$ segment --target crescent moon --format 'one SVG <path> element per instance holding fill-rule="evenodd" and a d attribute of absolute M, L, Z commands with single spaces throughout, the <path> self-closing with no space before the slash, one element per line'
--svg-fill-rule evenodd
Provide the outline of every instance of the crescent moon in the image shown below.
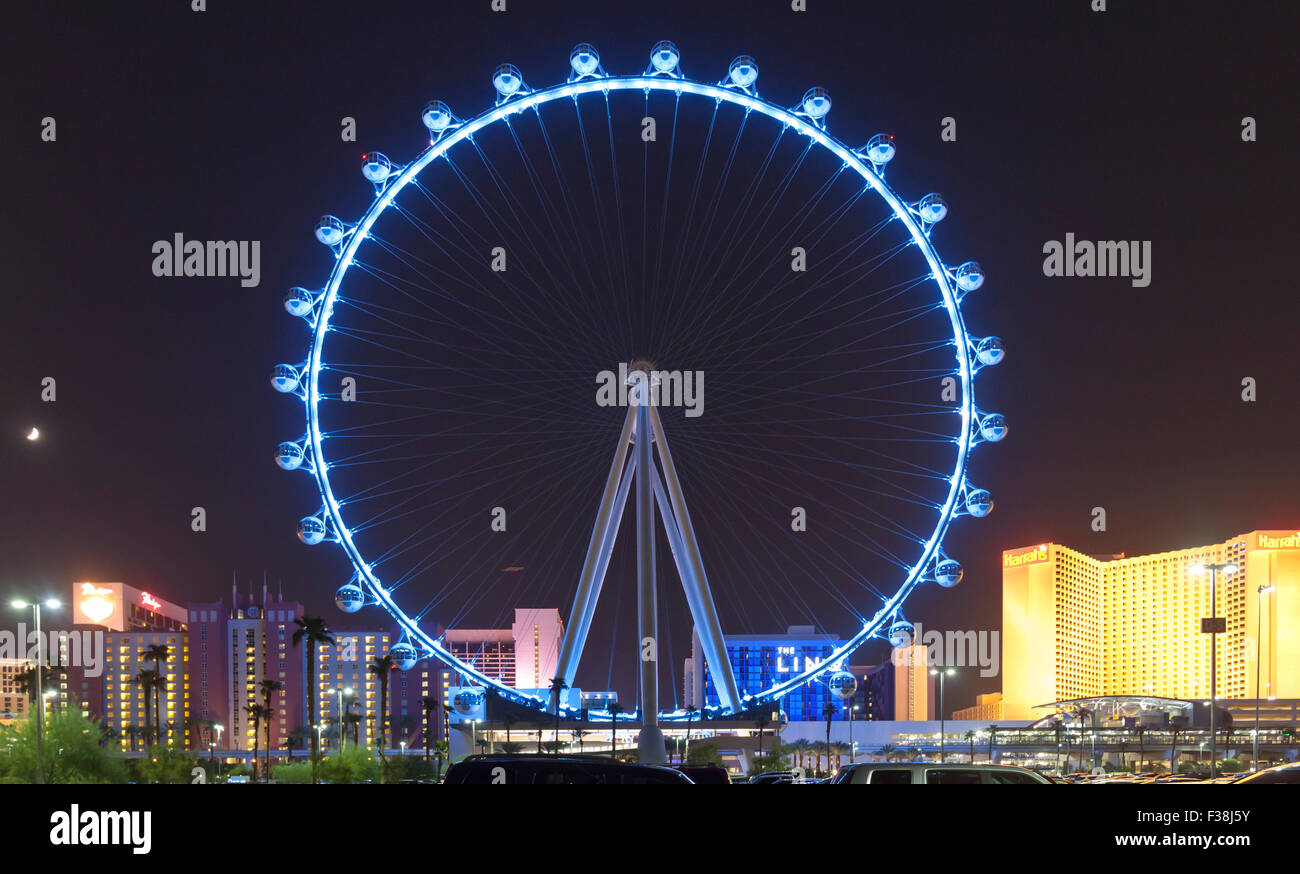
<path fill-rule="evenodd" d="M 40 435 L 39 429 L 33 426 L 31 430 L 26 436 L 29 441 L 34 441 L 38 439 Z"/>

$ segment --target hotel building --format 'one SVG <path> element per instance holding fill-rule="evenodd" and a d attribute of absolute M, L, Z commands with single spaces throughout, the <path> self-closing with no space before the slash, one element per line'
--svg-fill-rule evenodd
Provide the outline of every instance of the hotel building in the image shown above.
<path fill-rule="evenodd" d="M 816 633 L 814 626 L 791 626 L 784 635 L 725 635 L 724 642 L 740 695 L 756 694 L 802 671 L 807 667 L 829 657 L 838 643 L 838 636 Z M 684 679 L 685 705 L 716 707 L 719 702 L 712 672 L 703 654 L 698 632 L 692 631 L 692 655 L 684 661 Z M 815 678 L 793 690 L 781 700 L 779 706 L 791 722 L 823 720 L 825 704 L 834 702 L 839 710 L 840 702 L 832 698 L 826 685 Z"/>
<path fill-rule="evenodd" d="M 1201 632 L 1200 619 L 1212 616 L 1210 574 L 1195 566 L 1235 564 L 1236 572 L 1219 571 L 1213 615 L 1224 618 L 1225 630 L 1217 635 L 1217 695 L 1221 698 L 1300 698 L 1300 534 L 1293 530 L 1261 530 L 1235 536 L 1223 542 L 1142 556 L 1111 555 L 1091 556 L 1052 542 L 1003 552 L 1003 719 L 1030 719 L 1042 715 L 1034 706 L 1070 699 L 1111 695 L 1148 695 L 1192 700 L 1209 698 L 1210 635 Z"/>
<path fill-rule="evenodd" d="M 22 717 L 28 710 L 28 697 L 19 687 L 17 676 L 33 668 L 32 662 L 16 658 L 0 658 L 0 719 L 8 720 Z"/>

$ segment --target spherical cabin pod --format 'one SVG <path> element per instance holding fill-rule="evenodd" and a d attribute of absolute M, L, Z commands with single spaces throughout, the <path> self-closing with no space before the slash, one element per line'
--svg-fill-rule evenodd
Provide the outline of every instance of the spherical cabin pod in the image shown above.
<path fill-rule="evenodd" d="M 600 63 L 599 55 L 594 47 L 588 43 L 583 43 L 576 46 L 571 53 L 570 60 L 571 67 L 575 74 L 582 76 L 592 75 L 599 69 Z"/>
<path fill-rule="evenodd" d="M 1009 430 L 1004 415 L 995 413 L 984 416 L 979 425 L 981 435 L 986 441 L 993 442 L 1001 441 L 1006 435 Z"/>
<path fill-rule="evenodd" d="M 405 671 L 409 670 L 415 666 L 418 660 L 417 654 L 415 649 L 411 644 L 404 642 L 399 642 L 390 648 L 389 653 L 393 660 L 395 667 L 399 670 Z"/>
<path fill-rule="evenodd" d="M 896 153 L 895 137 L 891 134 L 879 133 L 871 138 L 863 151 L 869 160 L 878 165 L 886 164 L 894 158 Z"/>
<path fill-rule="evenodd" d="M 924 196 L 918 204 L 917 211 L 921 218 L 925 221 L 932 224 L 941 221 L 947 215 L 948 209 L 947 204 L 939 194 L 931 193 Z"/>
<path fill-rule="evenodd" d="M 977 489 L 968 494 L 966 500 L 966 508 L 971 515 L 977 517 L 983 517 L 988 515 L 991 511 L 993 507 L 993 501 L 991 495 L 987 490 Z"/>
<path fill-rule="evenodd" d="M 288 393 L 297 389 L 301 381 L 301 374 L 297 367 L 289 364 L 276 364 L 271 377 L 271 384 L 275 390 L 284 393 Z"/>
<path fill-rule="evenodd" d="M 362 171 L 365 178 L 373 183 L 381 183 L 387 180 L 392 173 L 394 168 L 390 160 L 380 152 L 369 152 L 362 155 Z"/>
<path fill-rule="evenodd" d="M 358 612 L 365 605 L 365 596 L 362 588 L 354 583 L 347 583 L 337 589 L 335 595 L 335 603 L 340 611 L 350 614 Z"/>
<path fill-rule="evenodd" d="M 670 73 L 678 66 L 680 59 L 680 54 L 674 43 L 670 41 L 664 40 L 657 43 L 653 48 L 650 55 L 650 62 L 654 69 L 663 73 Z"/>
<path fill-rule="evenodd" d="M 944 559 L 938 563 L 935 569 L 935 581 L 944 588 L 954 588 L 963 578 L 964 570 L 960 563 L 951 559 Z"/>
<path fill-rule="evenodd" d="M 303 317 L 311 313 L 315 302 L 315 296 L 308 290 L 302 287 L 294 287 L 289 290 L 284 300 L 285 311 L 294 316 Z"/>
<path fill-rule="evenodd" d="M 728 76 L 733 85 L 743 88 L 747 88 L 753 85 L 758 77 L 758 68 L 754 59 L 746 54 L 736 58 L 730 63 Z"/>
<path fill-rule="evenodd" d="M 276 451 L 275 460 L 278 466 L 284 470 L 294 470 L 300 467 L 304 459 L 303 449 L 296 443 L 287 441 L 279 444 Z"/>
<path fill-rule="evenodd" d="M 846 671 L 840 671 L 832 675 L 828 681 L 829 692 L 835 699 L 844 700 L 852 699 L 857 687 L 857 682 L 853 675 Z"/>
<path fill-rule="evenodd" d="M 326 527 L 319 517 L 310 516 L 300 519 L 297 528 L 297 535 L 303 543 L 310 546 L 319 544 L 325 539 Z"/>
<path fill-rule="evenodd" d="M 456 713 L 463 717 L 476 716 L 483 702 L 483 694 L 465 688 L 457 693 L 452 700 L 452 706 Z"/>
<path fill-rule="evenodd" d="M 888 640 L 891 646 L 898 648 L 908 647 L 912 642 L 914 631 L 914 626 L 909 622 L 905 620 L 899 620 L 890 625 L 887 634 Z"/>
<path fill-rule="evenodd" d="M 316 238 L 323 244 L 331 247 L 340 244 L 345 234 L 345 228 L 341 220 L 334 216 L 326 215 L 318 221 L 315 231 Z"/>
<path fill-rule="evenodd" d="M 440 133 L 448 128 L 454 119 L 448 105 L 440 100 L 428 102 L 422 111 L 422 123 L 433 133 Z"/>
<path fill-rule="evenodd" d="M 822 119 L 830 112 L 831 102 L 828 91 L 822 87 L 815 87 L 808 90 L 803 97 L 801 103 L 804 113 L 814 119 Z"/>
<path fill-rule="evenodd" d="M 523 78 L 518 68 L 510 64 L 502 64 L 495 71 L 492 78 L 493 86 L 502 97 L 510 97 L 519 91 L 523 85 Z"/>
<path fill-rule="evenodd" d="M 976 352 L 978 360 L 985 365 L 996 365 L 1002 361 L 1005 353 L 1002 342 L 997 336 L 990 336 L 979 341 Z"/>
<path fill-rule="evenodd" d="M 984 273 L 979 263 L 975 261 L 969 261 L 960 265 L 955 272 L 955 280 L 960 289 L 966 292 L 972 292 L 980 288 L 984 282 Z"/>

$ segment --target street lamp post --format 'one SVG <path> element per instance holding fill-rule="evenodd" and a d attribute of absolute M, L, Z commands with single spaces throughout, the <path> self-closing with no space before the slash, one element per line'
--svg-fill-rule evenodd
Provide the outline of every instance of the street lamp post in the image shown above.
<path fill-rule="evenodd" d="M 43 602 L 29 602 L 22 600 L 12 601 L 12 608 L 21 610 L 30 607 L 33 612 L 37 643 L 37 655 L 34 680 L 36 693 L 35 698 L 36 710 L 35 716 L 37 749 L 36 764 L 36 784 L 44 784 L 43 749 L 43 733 L 45 714 L 45 697 L 43 688 L 44 646 L 41 623 L 41 604 L 51 609 L 57 609 L 61 603 L 54 599 L 48 599 Z"/>
<path fill-rule="evenodd" d="M 1255 658 L 1256 662 L 1255 683 L 1255 713 L 1253 737 L 1252 771 L 1258 771 L 1260 717 L 1260 700 L 1259 696 L 1260 674 L 1260 664 L 1262 660 L 1263 645 L 1262 622 L 1262 610 L 1263 596 L 1276 590 L 1274 585 L 1259 585 L 1257 589 L 1257 608 L 1256 647 Z"/>
<path fill-rule="evenodd" d="M 930 670 L 931 675 L 938 675 L 940 687 L 939 699 L 940 721 L 941 725 L 940 734 L 940 765 L 945 761 L 945 725 L 944 698 L 944 683 L 946 676 L 955 674 L 955 670 L 950 667 L 942 670 L 934 669 Z"/>
<path fill-rule="evenodd" d="M 858 704 L 853 704 L 850 709 L 849 714 L 849 744 L 850 748 L 851 764 L 855 763 L 856 757 L 856 748 L 853 741 L 853 725 L 855 714 L 858 709 Z"/>
<path fill-rule="evenodd" d="M 343 749 L 344 743 L 344 727 L 343 696 L 353 696 L 354 692 L 352 686 L 345 689 L 336 689 L 338 704 L 336 712 L 338 717 L 338 725 L 339 747 L 340 753 Z"/>
<path fill-rule="evenodd" d="M 1211 753 L 1210 772 L 1211 780 L 1217 776 L 1217 736 L 1216 732 L 1217 664 L 1217 636 L 1219 625 L 1216 614 L 1217 572 L 1223 571 L 1227 574 L 1236 573 L 1237 567 L 1234 563 L 1220 564 L 1193 565 L 1189 570 L 1195 573 L 1207 569 L 1211 576 L 1211 614 L 1208 620 L 1202 620 L 1202 633 L 1207 631 L 1211 634 L 1210 703 L 1210 717 L 1209 721 Z"/>

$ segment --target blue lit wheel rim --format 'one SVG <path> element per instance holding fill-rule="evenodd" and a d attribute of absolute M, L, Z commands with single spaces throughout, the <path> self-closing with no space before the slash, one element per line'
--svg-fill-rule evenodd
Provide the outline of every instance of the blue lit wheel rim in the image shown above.
<path fill-rule="evenodd" d="M 429 199 L 420 176 L 456 149 L 480 149 L 475 139 L 533 112 L 541 125 L 541 109 L 557 101 L 604 101 L 608 113 L 612 94 L 643 92 L 648 110 L 652 96 L 673 96 L 675 137 L 676 109 L 684 98 L 708 101 L 742 112 L 746 123 L 753 112 L 800 137 L 858 177 L 865 197 L 873 196 L 888 210 L 879 228 L 902 227 L 902 243 L 886 251 L 895 253 L 912 246 L 922 255 L 925 271 L 908 292 L 929 287 L 932 305 L 917 308 L 918 317 L 931 313 L 944 322 L 945 369 L 917 368 L 928 391 L 939 397 L 941 374 L 951 375 L 956 398 L 923 413 L 947 413 L 947 424 L 941 441 L 920 428 L 915 443 L 946 444 L 950 466 L 929 470 L 923 477 L 941 486 L 933 497 L 917 497 L 933 521 L 906 530 L 916 549 L 904 559 L 893 557 L 898 573 L 887 591 L 874 584 L 884 579 L 873 575 L 872 591 L 882 592 L 875 610 L 855 610 L 857 626 L 827 658 L 767 688 L 747 691 L 744 709 L 776 699 L 814 678 L 824 679 L 867 639 L 891 637 L 902 622 L 901 605 L 916 586 L 928 580 L 951 586 L 960 579 L 960 566 L 943 555 L 942 541 L 951 519 L 960 514 L 985 515 L 992 504 L 986 493 L 968 484 L 966 474 L 971 448 L 985 440 L 1000 440 L 1006 429 L 1001 417 L 980 412 L 973 402 L 973 380 L 978 370 L 1002 359 L 997 338 L 974 339 L 966 332 L 960 301 L 983 282 L 978 265 L 946 266 L 930 240 L 931 231 L 946 209 L 930 195 L 915 202 L 904 201 L 884 180 L 883 167 L 889 158 L 868 146 L 856 151 L 827 133 L 822 115 L 830 101 L 823 92 L 809 91 L 796 109 L 786 109 L 758 97 L 743 77 L 733 77 L 733 84 L 707 84 L 673 75 L 589 76 L 546 89 L 528 91 L 515 69 L 498 70 L 498 105 L 464 122 L 448 116 L 429 147 L 407 166 L 396 167 L 368 152 L 366 174 L 376 185 L 376 198 L 354 226 L 335 221 L 318 230 L 318 238 L 335 250 L 336 262 L 324 289 L 285 302 L 290 312 L 304 317 L 313 329 L 310 355 L 301 366 L 277 370 L 273 382 L 280 391 L 296 391 L 305 402 L 307 431 L 302 441 L 280 452 L 281 466 L 311 471 L 322 498 L 321 510 L 300 524 L 299 537 L 309 544 L 331 539 L 343 547 L 367 600 L 384 608 L 397 622 L 420 657 L 436 657 L 476 683 L 495 688 L 504 698 L 535 706 L 545 700 L 521 692 L 456 657 L 420 624 L 424 611 L 405 610 L 376 567 L 390 554 L 366 556 L 358 542 L 358 523 L 344 512 L 349 500 L 337 498 L 331 474 L 342 465 L 328 453 L 332 438 L 350 438 L 322 424 L 321 402 L 337 399 L 321 390 L 321 376 L 332 369 L 353 372 L 326 356 L 327 339 L 342 334 L 357 342 L 377 342 L 335 322 L 342 292 L 365 244 L 388 245 L 373 233 L 381 218 L 394 209 L 402 216 L 399 196 L 412 186 Z M 683 718 L 682 710 L 661 714 L 666 721 Z M 693 489 L 689 474 L 682 473 L 685 489 Z M 401 259 L 406 250 L 389 253 Z M 684 452 L 674 443 L 674 456 Z"/>

